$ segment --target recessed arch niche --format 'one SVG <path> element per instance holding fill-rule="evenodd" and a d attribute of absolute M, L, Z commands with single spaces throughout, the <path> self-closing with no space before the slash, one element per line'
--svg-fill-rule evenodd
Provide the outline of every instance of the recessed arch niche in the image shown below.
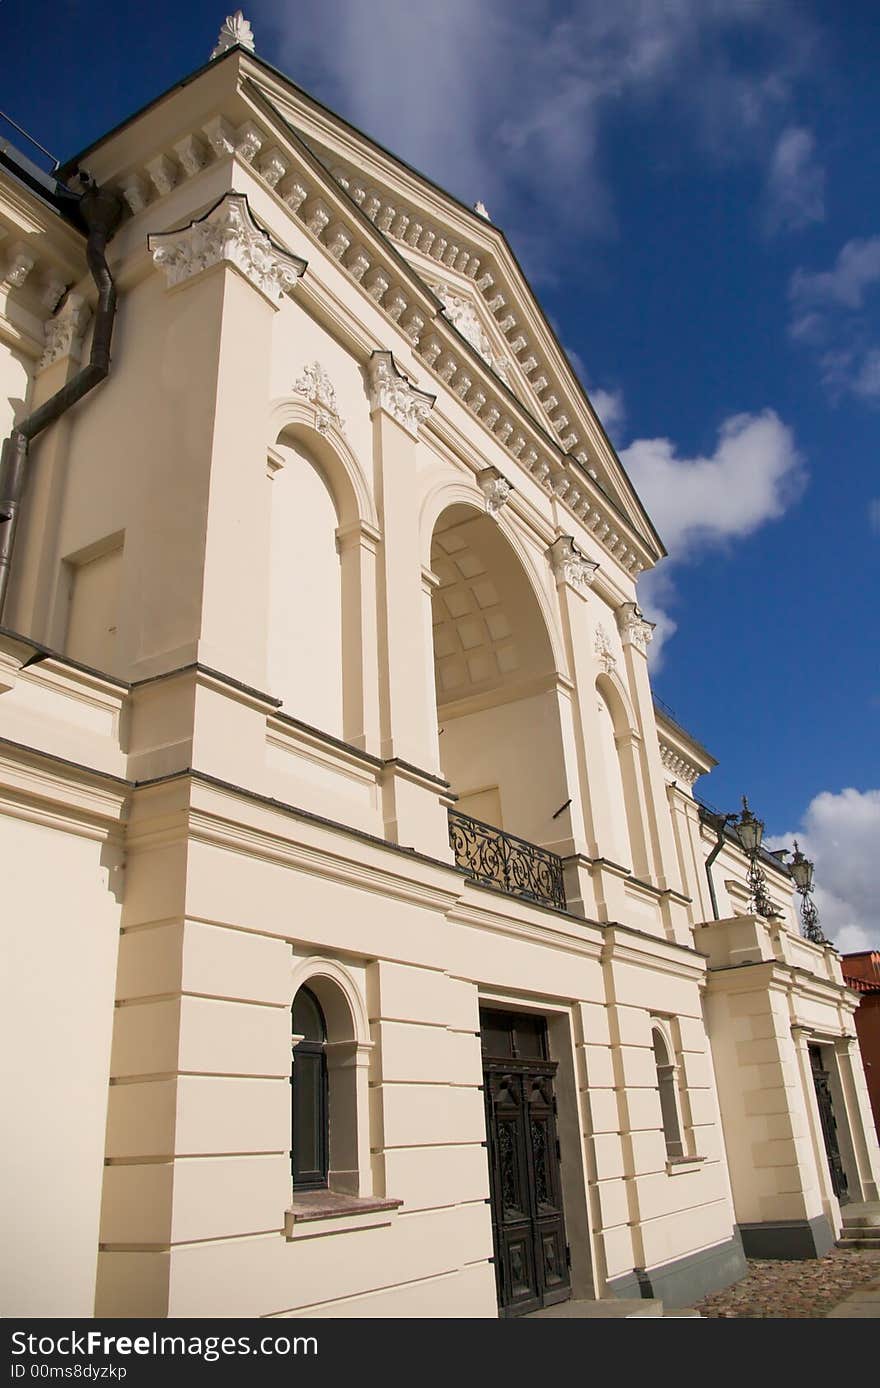
<path fill-rule="evenodd" d="M 270 692 L 282 700 L 283 711 L 334 736 L 344 737 L 342 622 L 343 602 L 341 562 L 336 539 L 341 510 L 338 479 L 332 481 L 327 458 L 321 456 L 306 430 L 289 427 L 281 432 L 271 452 L 270 582 L 269 587 L 268 672 Z"/>
<path fill-rule="evenodd" d="M 568 798 L 554 652 L 543 613 L 523 563 L 496 520 L 474 506 L 456 502 L 440 514 L 431 539 L 431 568 L 438 581 L 432 597 L 433 654 L 441 768 L 459 798 L 457 807 L 465 813 L 547 847 L 565 838 L 567 821 L 557 822 L 552 816 Z"/>

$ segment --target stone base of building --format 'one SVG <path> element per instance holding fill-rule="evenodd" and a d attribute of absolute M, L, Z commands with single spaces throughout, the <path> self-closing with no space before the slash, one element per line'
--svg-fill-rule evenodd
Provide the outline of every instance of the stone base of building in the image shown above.
<path fill-rule="evenodd" d="M 745 1254 L 747 1258 L 773 1259 L 805 1259 L 822 1257 L 835 1245 L 834 1233 L 825 1215 L 818 1215 L 808 1220 L 776 1221 L 742 1224 L 738 1225 Z"/>
<path fill-rule="evenodd" d="M 617 1298 L 656 1298 L 662 1300 L 664 1306 L 675 1307 L 687 1306 L 712 1292 L 725 1289 L 745 1276 L 747 1269 L 743 1246 L 738 1233 L 726 1242 L 652 1269 L 635 1269 L 630 1273 L 611 1279 L 607 1283 L 608 1290 Z"/>

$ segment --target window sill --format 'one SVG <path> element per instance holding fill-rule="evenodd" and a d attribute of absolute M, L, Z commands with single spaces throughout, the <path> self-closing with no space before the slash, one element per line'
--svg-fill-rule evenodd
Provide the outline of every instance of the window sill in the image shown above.
<path fill-rule="evenodd" d="M 284 1233 L 287 1241 L 391 1224 L 403 1202 L 399 1200 L 376 1197 L 361 1197 L 324 1190 L 298 1193 L 285 1213 Z"/>
<path fill-rule="evenodd" d="M 684 1156 L 667 1159 L 666 1166 L 667 1175 L 674 1175 L 683 1174 L 699 1170 L 701 1165 L 706 1159 L 702 1156 Z"/>

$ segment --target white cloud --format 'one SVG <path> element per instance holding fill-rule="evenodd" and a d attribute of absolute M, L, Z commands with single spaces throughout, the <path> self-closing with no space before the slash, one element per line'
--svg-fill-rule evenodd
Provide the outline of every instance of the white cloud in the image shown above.
<path fill-rule="evenodd" d="M 801 850 L 815 862 L 815 898 L 820 914 L 822 928 L 842 952 L 880 947 L 880 915 L 877 910 L 876 865 L 880 835 L 880 789 L 860 790 L 848 788 L 836 793 L 826 791 L 816 796 L 808 806 L 799 830 L 766 839 L 768 848 L 790 847 L 797 837 Z"/>
<path fill-rule="evenodd" d="M 777 141 L 767 175 L 764 218 L 765 228 L 770 234 L 784 230 L 799 230 L 811 223 L 822 221 L 825 215 L 825 171 L 815 158 L 815 139 L 810 131 L 801 127 L 791 126 L 783 130 Z"/>
<path fill-rule="evenodd" d="M 613 228 L 614 210 L 603 167 L 603 128 L 614 108 L 644 109 L 661 100 L 676 138 L 698 146 L 716 162 L 744 156 L 762 162 L 767 143 L 786 122 L 794 87 L 808 69 L 816 49 L 816 27 L 793 0 L 758 7 L 750 0 L 623 0 L 573 0 L 563 9 L 545 0 L 518 6 L 505 0 L 446 0 L 440 5 L 418 0 L 326 0 L 293 6 L 286 0 L 253 0 L 256 31 L 271 29 L 280 40 L 279 64 L 305 86 L 467 202 L 482 199 L 525 248 L 546 247 L 547 227 L 541 208 L 563 205 L 565 216 L 552 218 L 554 240 Z"/>
<path fill-rule="evenodd" d="M 678 624 L 670 612 L 677 599 L 676 587 L 668 566 L 664 564 L 643 574 L 638 581 L 638 601 L 645 617 L 656 625 L 652 640 L 647 649 L 650 669 L 654 675 L 661 669 L 664 661 L 666 645 L 678 629 Z"/>
<path fill-rule="evenodd" d="M 844 244 L 831 268 L 823 271 L 795 270 L 789 288 L 792 315 L 788 331 L 792 338 L 815 351 L 822 381 L 834 400 L 849 394 L 868 404 L 880 404 L 880 349 L 875 340 L 875 329 L 866 311 L 870 294 L 880 288 L 880 234 L 865 238 L 854 238 Z"/>
<path fill-rule="evenodd" d="M 606 390 L 598 387 L 589 391 L 589 398 L 601 422 L 607 433 L 611 434 L 617 431 L 622 425 L 625 419 L 625 409 L 623 393 L 621 389 L 613 390 Z"/>
<path fill-rule="evenodd" d="M 876 534 L 880 535 L 880 497 L 870 500 L 868 507 L 868 519 L 871 530 Z"/>
<path fill-rule="evenodd" d="M 833 267 L 828 271 L 810 272 L 800 268 L 795 271 L 790 284 L 790 295 L 796 309 L 839 307 L 858 310 L 862 308 L 867 290 L 880 280 L 880 234 L 866 239 L 854 238 L 843 245 Z"/>
<path fill-rule="evenodd" d="M 861 359 L 858 371 L 853 381 L 852 389 L 855 394 L 867 400 L 880 400 L 880 348 L 874 347 L 865 352 Z"/>
<path fill-rule="evenodd" d="M 780 517 L 801 492 L 805 480 L 802 462 L 792 433 L 772 409 L 756 414 L 738 414 L 722 422 L 715 451 L 710 457 L 681 458 L 670 439 L 636 439 L 619 455 L 669 551 L 667 564 L 642 576 L 639 583 L 640 602 L 647 617 L 658 624 L 649 652 L 653 671 L 660 667 L 665 643 L 678 627 L 669 610 L 675 603 L 674 565 L 697 557 L 707 549 L 724 547 L 736 539 L 745 538 L 767 522 Z"/>
<path fill-rule="evenodd" d="M 711 457 L 679 458 L 673 443 L 667 438 L 637 439 L 621 452 L 621 458 L 674 561 L 688 559 L 697 551 L 747 536 L 769 520 L 780 517 L 803 486 L 803 471 L 792 433 L 771 408 L 756 414 L 737 414 L 722 422 L 717 446 Z"/>

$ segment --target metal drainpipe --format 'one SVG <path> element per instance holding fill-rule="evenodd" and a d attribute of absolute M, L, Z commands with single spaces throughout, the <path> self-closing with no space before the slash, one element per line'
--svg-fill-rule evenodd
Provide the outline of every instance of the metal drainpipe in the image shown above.
<path fill-rule="evenodd" d="M 738 817 L 734 814 L 715 817 L 715 824 L 717 835 L 717 841 L 706 861 L 705 866 L 714 920 L 718 920 L 719 916 L 715 888 L 712 873 L 712 867 L 720 852 L 724 842 L 724 833 L 728 824 Z"/>
<path fill-rule="evenodd" d="M 4 443 L 0 460 L 0 626 L 3 621 L 18 520 L 26 482 L 28 450 L 31 440 L 59 418 L 109 374 L 110 350 L 117 300 L 115 287 L 105 256 L 106 245 L 118 226 L 122 213 L 121 199 L 113 191 L 100 189 L 87 175 L 82 174 L 86 186 L 78 207 L 88 229 L 86 248 L 87 263 L 98 291 L 98 300 L 89 361 L 83 369 L 47 401 L 18 424 Z"/>

